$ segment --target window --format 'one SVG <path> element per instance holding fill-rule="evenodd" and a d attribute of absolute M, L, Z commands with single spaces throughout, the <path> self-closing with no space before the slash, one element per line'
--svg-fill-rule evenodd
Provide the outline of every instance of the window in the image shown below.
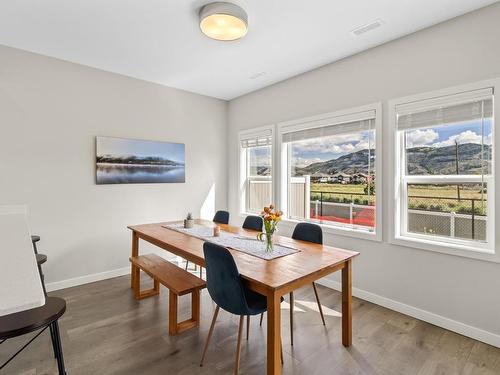
<path fill-rule="evenodd" d="M 272 175 L 272 128 L 265 128 L 248 133 L 243 131 L 240 135 L 240 162 L 242 193 L 243 191 L 241 212 L 248 213 L 260 213 L 263 207 L 269 205 L 272 201 L 273 192 Z"/>
<path fill-rule="evenodd" d="M 494 250 L 494 209 L 493 202 L 494 184 L 492 163 L 493 147 L 493 88 L 485 88 L 456 94 L 397 104 L 395 108 L 396 116 L 397 184 L 397 236 L 404 239 L 430 241 L 434 244 L 455 245 L 469 249 L 490 251 Z"/>
<path fill-rule="evenodd" d="M 370 106 L 364 110 L 356 109 L 327 115 L 304 121 L 304 120 L 280 125 L 282 169 L 281 189 L 282 202 L 286 219 L 313 222 L 333 229 L 363 232 L 374 237 L 377 225 L 377 186 L 376 132 L 379 122 L 378 116 L 380 112 L 379 106 Z"/>

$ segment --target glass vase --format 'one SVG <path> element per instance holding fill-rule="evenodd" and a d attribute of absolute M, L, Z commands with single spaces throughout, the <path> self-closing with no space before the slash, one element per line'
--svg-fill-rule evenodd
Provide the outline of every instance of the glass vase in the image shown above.
<path fill-rule="evenodd" d="M 265 234 L 266 242 L 266 251 L 268 252 L 272 252 L 273 250 L 273 234 L 271 233 L 267 233 Z"/>

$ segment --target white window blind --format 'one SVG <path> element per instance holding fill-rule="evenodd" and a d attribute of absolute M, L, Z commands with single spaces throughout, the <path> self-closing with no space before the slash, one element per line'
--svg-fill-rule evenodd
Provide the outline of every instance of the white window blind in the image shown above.
<path fill-rule="evenodd" d="M 471 91 L 454 95 L 402 104 L 396 106 L 397 120 L 398 130 L 416 129 L 448 124 L 455 124 L 479 119 L 492 117 L 493 113 L 493 88 Z"/>
<path fill-rule="evenodd" d="M 322 120 L 309 123 L 310 127 L 305 129 L 294 131 L 291 129 L 282 133 L 282 142 L 286 143 L 305 140 L 344 134 L 356 133 L 356 132 L 369 130 L 373 128 L 376 114 L 374 110 L 347 116 L 341 116 Z"/>
<path fill-rule="evenodd" d="M 283 134 L 283 143 L 292 142 L 331 136 L 343 134 L 357 133 L 356 132 L 369 130 L 373 127 L 372 120 L 364 120 L 349 123 L 332 125 L 318 128 L 314 128 L 293 132 Z"/>
<path fill-rule="evenodd" d="M 246 148 L 272 145 L 272 131 L 270 130 L 268 131 L 261 132 L 258 134 L 252 135 L 250 134 L 245 136 L 240 139 L 240 143 L 242 148 Z"/>

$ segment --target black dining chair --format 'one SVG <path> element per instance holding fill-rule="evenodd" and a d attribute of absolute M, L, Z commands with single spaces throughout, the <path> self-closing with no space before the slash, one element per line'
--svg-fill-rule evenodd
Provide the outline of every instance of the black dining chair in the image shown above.
<path fill-rule="evenodd" d="M 220 210 L 216 212 L 213 219 L 213 222 L 221 224 L 228 224 L 229 222 L 229 217 L 230 215 L 228 211 Z"/>
<path fill-rule="evenodd" d="M 263 221 L 262 217 L 250 215 L 246 217 L 242 226 L 242 228 L 251 230 L 260 231 L 261 233 L 263 225 Z"/>
<path fill-rule="evenodd" d="M 36 235 L 31 235 L 31 239 L 37 263 L 39 273 L 42 285 L 43 290 L 45 295 L 47 295 L 44 279 L 44 275 L 41 267 L 47 260 L 47 256 L 44 254 L 40 254 L 38 253 L 37 242 L 39 242 L 41 238 L 40 236 Z"/>
<path fill-rule="evenodd" d="M 321 227 L 315 224 L 309 223 L 300 223 L 296 225 L 296 226 L 292 235 L 292 239 L 299 240 L 313 243 L 322 244 L 323 242 L 323 238 L 322 231 Z M 293 323 L 294 307 L 294 293 L 293 291 L 289 293 L 290 301 L 290 336 L 291 344 L 293 347 L 293 329 L 294 321 Z M 316 300 L 322 321 L 323 325 L 326 325 L 322 308 L 321 304 L 315 283 L 313 282 L 312 284 L 315 295 Z M 263 318 L 263 314 L 261 314 L 260 321 L 260 325 L 262 325 Z"/>
<path fill-rule="evenodd" d="M 299 240 L 313 243 L 322 244 L 323 240 L 322 230 L 320 226 L 315 224 L 309 223 L 300 223 L 296 225 L 296 226 L 292 235 L 292 239 Z M 289 293 L 290 299 L 290 313 L 291 345 L 293 345 L 293 322 L 294 300 L 294 295 L 293 291 Z M 322 308 L 321 304 L 315 283 L 313 282 L 312 284 L 316 300 L 322 321 L 323 325 L 326 325 Z"/>
<path fill-rule="evenodd" d="M 228 224 L 229 222 L 229 215 L 230 215 L 228 211 L 220 210 L 215 213 L 215 214 L 213 218 L 213 222 L 215 223 L 222 224 Z M 203 273 L 203 269 L 200 265 L 200 278 L 202 278 Z M 185 269 L 187 272 L 189 265 L 189 261 L 186 260 L 186 264 Z M 197 271 L 197 265 L 195 265 L 195 271 Z"/>
<path fill-rule="evenodd" d="M 45 284 L 44 274 L 42 270 L 42 266 L 47 260 L 47 255 L 38 253 L 37 243 L 42 239 L 39 235 L 31 235 L 31 239 L 37 263 L 40 278 L 44 294 L 47 298 L 47 292 Z M 51 324 L 49 324 L 49 328 L 53 347 L 54 355 L 57 359 L 57 341 L 56 334 L 54 331 L 54 326 Z"/>
<path fill-rule="evenodd" d="M 57 361 L 58 371 L 58 375 L 66 375 L 62 346 L 58 322 L 59 318 L 63 315 L 66 309 L 66 304 L 63 299 L 56 297 L 47 297 L 43 306 L 27 310 L 6 315 L 0 317 L 0 344 L 9 339 L 24 335 L 32 332 L 39 331 L 30 340 L 6 361 L 0 365 L 0 370 L 4 368 L 8 364 L 49 327 L 55 357 Z"/>
<path fill-rule="evenodd" d="M 234 370 L 234 374 L 238 374 L 240 359 L 241 338 L 242 334 L 244 318 L 263 313 L 267 310 L 267 301 L 266 297 L 249 289 L 242 281 L 235 262 L 231 254 L 226 248 L 205 241 L 203 246 L 207 280 L 207 288 L 212 300 L 216 303 L 216 307 L 213 317 L 200 363 L 202 367 L 204 361 L 210 340 L 211 339 L 220 308 L 230 313 L 240 316 L 237 342 L 236 361 Z M 283 362 L 283 355 L 281 352 L 282 360 Z"/>

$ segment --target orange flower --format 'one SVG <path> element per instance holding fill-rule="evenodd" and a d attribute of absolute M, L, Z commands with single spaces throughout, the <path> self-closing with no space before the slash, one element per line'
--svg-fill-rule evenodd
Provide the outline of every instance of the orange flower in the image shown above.
<path fill-rule="evenodd" d="M 271 210 L 274 209 L 274 205 L 272 204 L 271 203 L 269 207 Z"/>

